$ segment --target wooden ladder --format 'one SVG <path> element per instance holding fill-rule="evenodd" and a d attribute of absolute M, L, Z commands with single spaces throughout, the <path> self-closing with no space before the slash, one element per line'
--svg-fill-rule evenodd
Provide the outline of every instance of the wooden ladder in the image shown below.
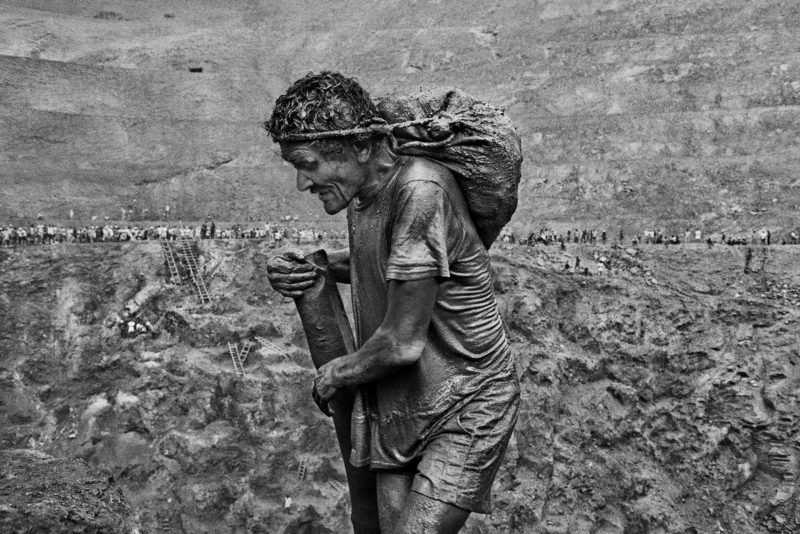
<path fill-rule="evenodd" d="M 170 283 L 181 284 L 181 279 L 174 253 L 171 244 L 165 239 L 159 239 L 163 251 L 165 256 L 167 265 L 170 273 Z"/>
<path fill-rule="evenodd" d="M 285 355 L 285 350 L 279 347 L 274 343 L 260 336 L 256 336 L 255 340 L 259 342 L 265 350 L 266 349 L 269 353 L 273 353 L 279 355 Z"/>
<path fill-rule="evenodd" d="M 235 373 L 240 377 L 244 377 L 244 374 L 238 350 L 237 345 L 229 342 L 228 345 L 228 349 L 232 360 Z"/>
<path fill-rule="evenodd" d="M 244 343 L 241 351 L 239 353 L 239 362 L 243 371 L 243 366 L 249 354 L 249 352 L 252 346 L 251 342 L 248 341 Z"/>
<path fill-rule="evenodd" d="M 185 256 L 190 276 L 196 288 L 200 302 L 203 303 L 211 302 L 211 299 L 204 281 L 200 273 L 197 263 L 191 244 L 191 240 L 185 237 L 181 237 L 179 242 L 180 250 Z"/>
<path fill-rule="evenodd" d="M 298 466 L 297 477 L 298 482 L 302 482 L 305 478 L 307 469 L 308 459 L 306 456 L 302 457 Z"/>

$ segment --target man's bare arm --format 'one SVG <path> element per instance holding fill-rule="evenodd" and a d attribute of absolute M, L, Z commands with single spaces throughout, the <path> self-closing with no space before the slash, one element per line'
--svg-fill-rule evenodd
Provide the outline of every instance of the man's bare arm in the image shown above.
<path fill-rule="evenodd" d="M 333 275 L 336 282 L 350 284 L 350 253 L 349 248 L 345 248 L 339 250 L 327 252 L 328 260 L 328 268 Z"/>
<path fill-rule="evenodd" d="M 434 307 L 438 290 L 438 282 L 436 277 L 413 281 L 391 281 L 389 287 L 387 312 L 383 322 L 376 332 L 370 337 L 358 351 L 336 359 L 321 367 L 315 381 L 316 392 L 323 401 L 329 400 L 340 388 L 372 382 L 389 375 L 397 369 L 413 364 L 419 359 L 426 344 L 427 332 Z"/>

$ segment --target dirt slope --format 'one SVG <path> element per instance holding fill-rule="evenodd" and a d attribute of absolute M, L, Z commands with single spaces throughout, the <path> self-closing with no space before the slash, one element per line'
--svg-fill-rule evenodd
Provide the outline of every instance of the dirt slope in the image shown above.
<path fill-rule="evenodd" d="M 40 451 L 22 450 L 0 450 L 0 496 L 2 500 L 0 507 L 0 528 L 5 532 L 17 534 L 37 534 L 45 532 L 52 534 L 141 534 L 142 529 L 132 517 L 133 513 L 108 473 L 89 467 L 83 460 L 69 459 L 55 459 Z"/>
<path fill-rule="evenodd" d="M 465 532 L 634 533 L 795 533 L 800 517 L 797 507 L 800 277 L 795 266 L 800 253 L 791 246 L 754 249 L 751 274 L 743 274 L 744 248 L 649 248 L 641 252 L 573 245 L 565 252 L 502 245 L 494 253 L 498 296 L 513 342 L 523 384 L 523 407 L 517 430 L 495 486 L 495 513 L 471 519 Z M 80 458 L 111 471 L 143 526 L 154 532 L 296 532 L 303 527 L 342 532 L 348 523 L 344 480 L 331 425 L 314 407 L 308 392 L 313 374 L 293 304 L 271 291 L 262 273 L 271 251 L 265 242 L 204 242 L 197 249 L 214 304 L 200 307 L 189 285 L 166 285 L 164 259 L 157 243 L 33 247 L 14 252 L 0 250 L 0 448 L 31 448 L 62 458 Z M 106 321 L 130 302 L 162 333 L 126 339 Z M 235 376 L 227 343 L 253 343 L 241 378 Z M 612 274 L 585 277 L 562 269 L 577 256 L 594 273 L 601 262 Z M 282 511 L 286 495 L 294 500 L 292 512 Z"/>

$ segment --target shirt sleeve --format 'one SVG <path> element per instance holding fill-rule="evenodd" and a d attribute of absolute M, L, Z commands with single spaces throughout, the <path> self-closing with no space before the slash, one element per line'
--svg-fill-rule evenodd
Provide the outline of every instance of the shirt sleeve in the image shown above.
<path fill-rule="evenodd" d="M 403 185 L 398 192 L 395 203 L 389 255 L 386 274 L 387 280 L 417 280 L 432 277 L 450 277 L 447 236 L 448 232 L 448 219 L 451 209 L 449 198 L 443 188 L 436 181 L 416 180 Z"/>

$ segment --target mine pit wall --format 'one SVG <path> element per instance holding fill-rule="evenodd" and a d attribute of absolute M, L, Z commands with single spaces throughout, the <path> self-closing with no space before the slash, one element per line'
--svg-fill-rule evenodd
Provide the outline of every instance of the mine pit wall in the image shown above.
<path fill-rule="evenodd" d="M 554 248 L 498 245 L 493 250 L 498 300 L 510 334 L 523 386 L 522 410 L 515 435 L 495 485 L 495 513 L 471 519 L 466 531 L 623 532 L 753 532 L 795 532 L 798 524 L 797 496 L 800 291 L 800 247 L 754 247 L 750 274 L 743 273 L 745 247 L 643 247 L 640 251 L 572 245 L 563 253 Z M 144 527 L 167 532 L 279 532 L 303 522 L 315 522 L 337 532 L 347 528 L 348 504 L 339 486 L 345 480 L 331 423 L 314 408 L 309 393 L 313 370 L 293 303 L 271 291 L 264 275 L 267 258 L 275 252 L 265 241 L 214 241 L 199 243 L 213 304 L 201 306 L 190 285 L 167 285 L 164 259 L 157 242 L 32 247 L 0 251 L 0 405 L 0 447 L 37 449 L 61 458 L 80 458 L 110 471 Z M 142 315 L 159 325 L 160 335 L 125 338 L 103 324 L 135 296 Z M 227 343 L 254 342 L 241 379 L 235 377 Z M 563 263 L 581 257 L 593 276 L 562 272 Z M 602 255 L 612 274 L 597 277 L 594 251 Z M 286 495 L 293 497 L 294 509 L 287 514 L 282 509 Z"/>
<path fill-rule="evenodd" d="M 314 4 L 314 24 L 308 22 L 308 4 L 232 2 L 166 12 L 160 3 L 116 6 L 113 17 L 98 14 L 92 5 L 13 1 L 0 16 L 0 62 L 0 146 L 7 148 L 0 172 L 0 218 L 29 214 L 63 218 L 71 206 L 86 215 L 114 215 L 137 198 L 139 210 L 159 215 L 168 203 L 181 219 L 256 217 L 289 213 L 313 220 L 320 213 L 318 206 L 292 192 L 291 172 L 281 167 L 259 123 L 268 116 L 274 99 L 291 81 L 311 70 L 333 67 L 357 76 L 375 95 L 422 86 L 453 85 L 505 108 L 522 133 L 525 159 L 520 207 L 513 223 L 566 222 L 584 225 L 689 225 L 711 230 L 745 231 L 760 226 L 783 228 L 796 223 L 800 153 L 800 56 L 794 46 L 800 36 L 800 12 L 794 4 L 776 1 L 539 1 L 516 0 L 491 7 L 479 1 L 427 3 L 407 10 L 381 1 L 365 12 L 360 2 L 338 2 L 335 10 Z M 203 73 L 188 72 L 201 65 Z"/>

